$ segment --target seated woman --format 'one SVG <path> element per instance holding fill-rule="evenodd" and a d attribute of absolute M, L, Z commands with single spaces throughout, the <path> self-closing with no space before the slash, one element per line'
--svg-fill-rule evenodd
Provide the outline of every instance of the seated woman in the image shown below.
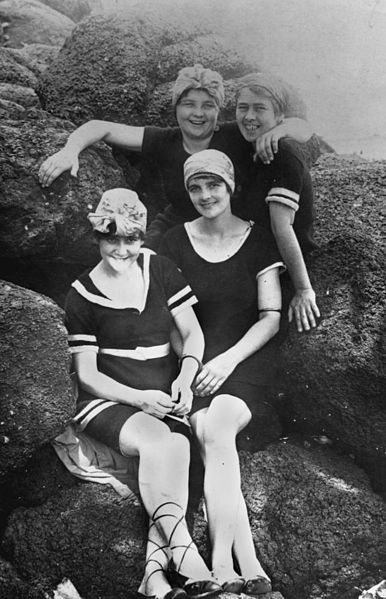
<path fill-rule="evenodd" d="M 204 346 L 202 333 L 192 308 L 196 299 L 175 265 L 165 258 L 141 249 L 146 227 L 146 209 L 134 191 L 115 189 L 104 193 L 95 213 L 88 214 L 99 245 L 102 260 L 73 283 L 66 302 L 66 323 L 73 360 L 80 388 L 75 421 L 89 435 L 127 456 L 139 456 L 139 488 L 142 501 L 149 516 L 149 530 L 145 571 L 139 591 L 146 596 L 173 598 L 177 596 L 207 597 L 219 591 L 190 536 L 185 521 L 188 487 L 189 447 L 189 424 L 184 416 L 190 411 L 192 400 L 191 387 Z M 180 360 L 180 373 L 169 349 L 170 330 L 173 323 L 181 334 L 184 354 Z M 170 565 L 179 575 L 183 589 L 172 589 L 165 574 Z"/>
<path fill-rule="evenodd" d="M 243 183 L 243 198 L 233 203 L 233 211 L 241 217 L 252 219 L 260 225 L 272 229 L 280 252 L 287 267 L 290 278 L 284 277 L 283 298 L 289 321 L 294 318 L 299 332 L 316 326 L 316 320 L 320 315 L 305 263 L 305 256 L 316 247 L 313 235 L 314 210 L 313 199 L 313 190 L 311 176 L 299 145 L 291 139 L 280 139 L 274 159 L 270 164 L 265 164 L 260 160 L 245 160 Z M 236 95 L 236 119 L 240 132 L 246 141 L 250 142 L 250 152 L 251 156 L 266 134 L 277 130 L 288 110 L 289 86 L 279 78 L 266 73 L 251 73 L 238 80 Z"/>
<path fill-rule="evenodd" d="M 254 596 L 271 591 L 270 580 L 257 559 L 240 482 L 240 471 L 235 437 L 255 418 L 265 418 L 269 405 L 268 387 L 274 376 L 276 345 L 273 339 L 279 328 L 281 301 L 279 271 L 284 266 L 270 232 L 232 214 L 230 200 L 234 187 L 234 171 L 232 163 L 226 155 L 216 150 L 206 150 L 193 155 L 185 162 L 184 171 L 185 184 L 193 204 L 201 216 L 193 221 L 176 227 L 166 233 L 161 244 L 161 252 L 173 260 L 187 279 L 198 299 L 195 310 L 204 333 L 205 341 L 204 365 L 195 380 L 194 388 L 195 394 L 190 420 L 199 443 L 205 468 L 204 491 L 212 550 L 212 567 L 214 575 L 226 591 L 241 592 Z M 234 561 L 238 565 L 239 573 L 234 571 Z"/>

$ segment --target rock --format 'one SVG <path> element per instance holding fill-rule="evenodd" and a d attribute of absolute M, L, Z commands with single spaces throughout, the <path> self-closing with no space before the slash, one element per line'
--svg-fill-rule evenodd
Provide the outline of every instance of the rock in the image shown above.
<path fill-rule="evenodd" d="M 7 32 L 8 37 L 7 46 L 16 48 L 21 47 L 25 44 L 37 42 L 42 44 L 57 45 L 62 45 L 66 38 L 71 33 L 74 23 L 69 18 L 36 0 L 2 0 L 0 3 L 0 21 L 5 21 L 8 23 Z"/>
<path fill-rule="evenodd" d="M 35 87 L 37 83 L 37 79 L 33 72 L 26 67 L 18 62 L 10 49 L 0 47 L 0 80 L 2 83 L 17 84 L 26 87 Z"/>
<path fill-rule="evenodd" d="M 341 160 L 334 155 L 321 158 L 313 174 L 316 193 L 316 206 L 317 214 L 316 231 L 320 247 L 309 264 L 323 318 L 319 327 L 310 334 L 299 334 L 292 330 L 284 348 L 281 387 L 287 402 L 287 421 L 299 430 L 314 435 L 326 435 L 336 446 L 353 455 L 369 474 L 376 490 L 386 491 L 386 410 L 384 400 L 385 378 L 385 269 L 385 257 L 382 239 L 383 205 L 385 200 L 386 179 L 384 163 Z"/>
<path fill-rule="evenodd" d="M 7 599 L 46 599 L 47 596 L 44 594 L 43 590 L 36 587 L 34 588 L 21 579 L 10 563 L 9 563 L 0 557 L 0 597 Z"/>
<path fill-rule="evenodd" d="M 7 48 L 8 52 L 13 56 L 18 63 L 26 67 L 37 76 L 41 74 L 57 55 L 60 49 L 60 46 L 55 46 L 36 43 L 32 43 L 30 44 L 24 44 L 23 48 Z"/>
<path fill-rule="evenodd" d="M 143 572 L 145 555 L 146 521 L 142 509 L 122 500 L 115 492 L 103 485 L 85 483 L 64 491 L 48 500 L 44 505 L 31 509 L 18 508 L 10 517 L 2 545 L 2 553 L 10 559 L 16 568 L 22 568 L 25 578 L 32 584 L 40 584 L 48 591 L 55 587 L 58 581 L 65 577 L 69 578 L 83 599 L 99 597 L 106 599 L 134 599 Z"/>
<path fill-rule="evenodd" d="M 259 558 L 273 580 L 273 588 L 282 592 L 286 599 L 355 599 L 357 595 L 352 591 L 356 587 L 365 588 L 386 575 L 386 507 L 380 498 L 372 492 L 368 479 L 359 468 L 346 459 L 336 456 L 330 449 L 315 447 L 306 450 L 290 442 L 281 442 L 253 455 L 242 451 L 241 460 L 243 489 L 248 507 L 253 534 Z"/>
<path fill-rule="evenodd" d="M 40 110 L 28 111 L 17 120 L 3 120 L 0 124 L 0 161 L 2 168 L 0 179 L 0 206 L 2 213 L 1 253 L 3 257 L 1 272 L 11 279 L 25 275 L 27 280 L 35 278 L 39 290 L 46 285 L 53 291 L 55 280 L 51 270 L 55 268 L 67 279 L 67 286 L 79 272 L 79 264 L 83 270 L 87 264 L 95 263 L 98 256 L 96 247 L 86 215 L 95 206 L 106 189 L 126 186 L 121 170 L 113 159 L 110 150 L 102 143 L 83 153 L 78 178 L 71 177 L 67 171 L 48 189 L 42 189 L 37 178 L 38 169 L 44 158 L 61 148 L 74 125 L 55 118 Z M 77 273 L 70 272 L 70 281 L 61 265 L 72 262 L 78 265 Z M 12 276 L 12 259 L 16 270 Z M 28 268 L 36 271 L 28 275 Z"/>
<path fill-rule="evenodd" d="M 52 9 L 65 15 L 70 19 L 75 22 L 80 21 L 84 16 L 88 15 L 91 11 L 92 0 L 40 0 L 41 3 L 52 8 Z"/>
<path fill-rule="evenodd" d="M 9 83 L 0 83 L 0 99 L 10 101 L 18 104 L 27 108 L 36 106 L 35 107 L 39 106 L 39 100 L 34 90 L 29 87 L 25 87 L 21 85 Z"/>
<path fill-rule="evenodd" d="M 172 14 L 161 14 L 147 3 L 146 7 L 135 8 L 115 14 L 111 13 L 94 15 L 78 24 L 57 57 L 41 77 L 38 92 L 44 107 L 55 115 L 72 120 L 78 124 L 95 117 L 133 124 L 166 124 L 160 120 L 164 112 L 157 110 L 153 98 L 164 93 L 165 85 L 173 82 L 179 69 L 188 64 L 201 61 L 219 70 L 227 76 L 235 76 L 252 68 L 245 59 L 237 55 L 219 36 L 210 34 L 210 25 L 202 26 L 202 15 L 193 17 L 177 5 Z"/>
<path fill-rule="evenodd" d="M 274 593 L 271 598 L 302 599 L 353 599 L 353 587 L 369 586 L 385 574 L 386 530 L 386 511 L 384 503 L 371 490 L 367 477 L 352 463 L 334 455 L 329 449 L 316 447 L 306 450 L 290 442 L 272 445 L 264 451 L 253 454 L 241 452 L 242 481 L 258 555 L 273 580 Z M 76 487 L 63 489 L 40 506 L 28 509 L 19 508 L 10 515 L 2 546 L 3 555 L 22 571 L 29 584 L 49 589 L 66 575 L 83 598 L 123 599 L 133 597 L 142 575 L 144 562 L 145 518 L 140 508 L 121 500 L 115 492 L 101 485 L 79 483 Z M 193 534 L 202 554 L 208 556 L 205 520 L 201 512 L 194 516 Z"/>
<path fill-rule="evenodd" d="M 0 472 L 1 476 L 23 465 L 33 452 L 57 435 L 73 415 L 75 404 L 68 373 L 70 362 L 66 331 L 62 323 L 62 311 L 48 298 L 6 282 L 1 282 L 0 287 L 1 314 L 0 319 L 0 334 L 2 341 L 0 348 L 0 363 L 2 407 L 0 425 Z"/>

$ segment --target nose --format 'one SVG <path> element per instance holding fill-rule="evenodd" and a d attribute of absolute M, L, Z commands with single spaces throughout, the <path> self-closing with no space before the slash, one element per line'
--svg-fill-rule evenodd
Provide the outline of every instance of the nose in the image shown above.
<path fill-rule="evenodd" d="M 130 248 L 130 244 L 129 244 L 123 239 L 119 239 L 117 244 L 115 247 L 116 253 L 123 256 L 127 255 L 127 253 L 129 253 Z"/>
<path fill-rule="evenodd" d="M 202 191 L 201 196 L 203 200 L 208 199 L 211 197 L 211 192 L 209 188 L 209 187 L 206 186 L 202 188 Z"/>
<path fill-rule="evenodd" d="M 248 120 L 253 120 L 256 118 L 256 114 L 254 109 L 251 105 L 251 107 L 249 107 L 247 113 L 246 111 L 245 118 Z"/>
<path fill-rule="evenodd" d="M 194 116 L 202 116 L 204 112 L 202 106 L 198 104 L 197 103 L 194 107 L 193 114 L 194 112 Z"/>

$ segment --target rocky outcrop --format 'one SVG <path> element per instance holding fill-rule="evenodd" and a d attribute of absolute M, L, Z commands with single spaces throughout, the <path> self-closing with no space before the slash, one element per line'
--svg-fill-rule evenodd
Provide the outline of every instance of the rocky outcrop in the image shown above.
<path fill-rule="evenodd" d="M 166 104 L 170 105 L 169 87 L 179 69 L 188 64 L 199 62 L 218 70 L 227 78 L 238 76 L 252 68 L 244 59 L 236 55 L 219 36 L 211 34 L 208 26 L 200 25 L 198 16 L 192 17 L 176 5 L 173 14 L 161 15 L 147 5 L 147 9 L 128 10 L 123 13 L 92 16 L 79 23 L 55 60 L 42 76 L 39 88 L 39 92 L 44 108 L 61 118 L 69 118 L 78 124 L 93 118 L 99 118 L 132 124 L 157 123 L 167 124 L 174 121 L 171 112 L 164 120 Z"/>
<path fill-rule="evenodd" d="M 2 399 L 2 413 L 0 427 L 0 477 L 25 463 L 38 448 L 57 435 L 73 414 L 74 400 L 68 374 L 69 368 L 69 356 L 66 331 L 62 323 L 62 313 L 56 304 L 47 298 L 11 284 L 0 282 L 0 302 L 1 306 L 0 327 L 2 341 L 0 349 L 0 365 L 1 375 L 0 392 Z"/>
<path fill-rule="evenodd" d="M 30 44 L 24 44 L 23 48 L 7 48 L 8 54 L 14 57 L 15 61 L 28 69 L 37 76 L 41 74 L 56 56 L 60 49 L 60 46 L 55 46 L 37 43 L 32 43 Z"/>
<path fill-rule="evenodd" d="M 61 45 L 72 30 L 74 25 L 73 21 L 64 15 L 46 6 L 37 0 L 2 0 L 0 3 L 0 22 L 7 22 L 7 46 L 16 48 L 22 47 L 24 43 L 38 43 L 52 45 Z"/>
<path fill-rule="evenodd" d="M 67 16 L 70 19 L 75 22 L 77 22 L 90 13 L 92 8 L 93 0 L 40 0 L 41 3 L 62 14 Z"/>
<path fill-rule="evenodd" d="M 384 163 L 351 160 L 323 156 L 313 174 L 316 193 L 316 207 L 318 216 L 316 228 L 320 248 L 313 257 L 310 270 L 315 286 L 323 319 L 317 330 L 309 334 L 297 334 L 293 329 L 284 350 L 282 390 L 287 400 L 288 420 L 304 433 L 326 436 L 342 449 L 354 455 L 370 474 L 374 485 L 379 490 L 386 491 L 386 412 L 384 400 L 386 331 L 385 326 L 386 298 L 384 245 L 382 238 L 385 215 L 384 211 L 386 178 Z"/>
<path fill-rule="evenodd" d="M 274 589 L 281 592 L 286 599 L 356 599 L 355 586 L 370 586 L 385 575 L 384 569 L 386 512 L 383 502 L 373 494 L 365 475 L 350 462 L 335 456 L 328 450 L 315 448 L 305 449 L 292 443 L 280 443 L 253 455 L 245 452 L 241 453 L 242 479 L 256 545 L 260 558 L 272 577 Z M 144 561 L 144 542 L 145 520 L 140 508 L 121 500 L 114 492 L 96 484 L 78 484 L 61 491 L 36 508 L 18 508 L 10 517 L 2 547 L 5 556 L 29 584 L 52 588 L 65 576 L 71 579 L 83 599 L 100 596 L 106 599 L 121 599 L 133 596 L 141 578 Z M 195 515 L 193 531 L 202 553 L 207 555 L 206 524 L 201 512 Z"/>

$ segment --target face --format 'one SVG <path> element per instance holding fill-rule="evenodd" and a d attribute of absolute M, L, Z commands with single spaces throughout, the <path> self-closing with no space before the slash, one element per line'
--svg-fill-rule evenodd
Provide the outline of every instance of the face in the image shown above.
<path fill-rule="evenodd" d="M 103 261 L 108 270 L 115 273 L 122 273 L 136 262 L 143 242 L 136 234 L 132 236 L 128 237 L 113 236 L 100 239 L 99 244 L 100 253 Z"/>
<path fill-rule="evenodd" d="M 188 186 L 188 191 L 192 202 L 197 211 L 204 217 L 212 219 L 230 211 L 230 193 L 224 181 L 218 177 L 209 175 L 208 177 L 201 176 L 190 179 Z"/>
<path fill-rule="evenodd" d="M 258 94 L 244 87 L 241 91 L 237 101 L 236 110 L 236 120 L 241 133 L 246 140 L 252 142 L 256 140 L 261 135 L 276 126 L 282 119 L 283 115 L 275 115 L 273 104 L 270 98 L 263 94 Z"/>
<path fill-rule="evenodd" d="M 206 139 L 212 136 L 217 123 L 219 109 L 215 101 L 206 91 L 198 89 L 191 89 L 180 99 L 176 107 L 176 118 L 183 135 L 190 139 Z"/>

